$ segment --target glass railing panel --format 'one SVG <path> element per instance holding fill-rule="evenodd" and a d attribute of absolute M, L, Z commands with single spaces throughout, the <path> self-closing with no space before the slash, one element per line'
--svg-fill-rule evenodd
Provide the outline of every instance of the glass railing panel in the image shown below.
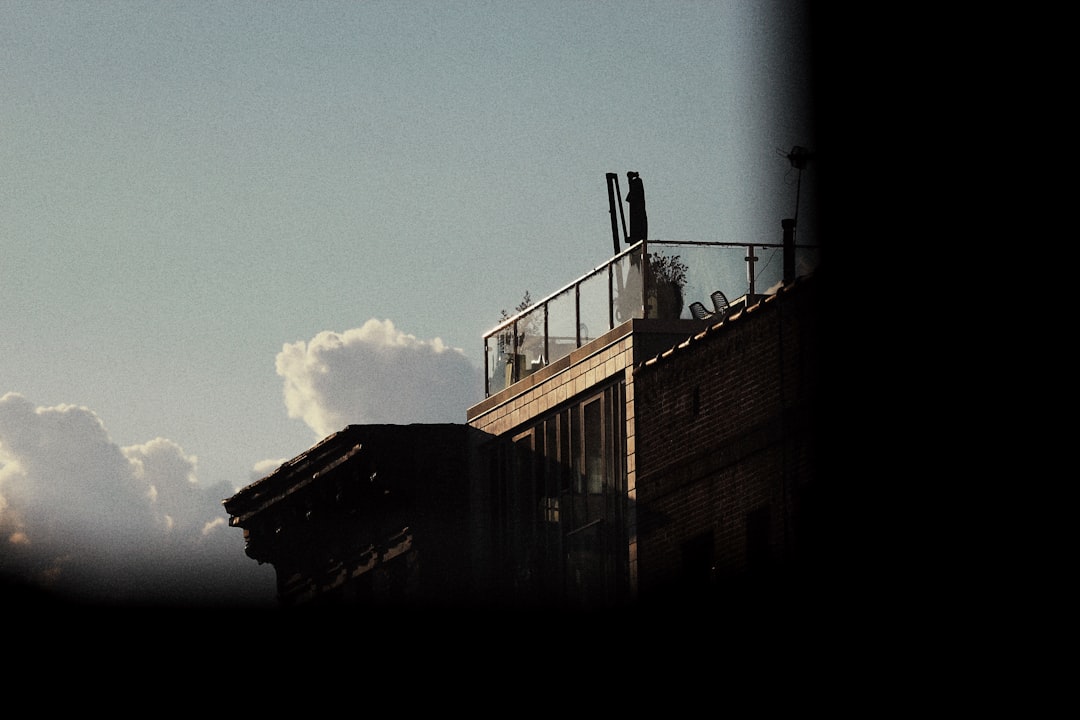
<path fill-rule="evenodd" d="M 613 299 L 615 324 L 619 325 L 632 319 L 639 319 L 643 317 L 641 248 L 638 248 L 615 259 L 612 264 L 613 276 L 612 284 L 613 288 Z"/>
<path fill-rule="evenodd" d="M 489 333 L 484 339 L 487 391 L 490 395 L 569 354 L 571 350 L 634 318 L 691 319 L 690 304 L 699 300 L 710 312 L 713 308 L 711 294 L 720 289 L 731 303 L 749 292 L 760 295 L 775 292 L 784 275 L 784 252 L 780 243 L 746 244 L 651 241 L 633 248 Z M 820 251 L 815 247 L 795 247 L 796 277 L 812 273 L 819 263 Z M 650 255 L 648 264 L 642 261 L 643 251 Z M 644 270 L 646 265 L 651 270 L 647 278 Z"/>
<path fill-rule="evenodd" d="M 758 259 L 754 264 L 754 294 L 774 294 L 783 278 L 783 249 L 776 247 L 754 247 L 754 253 Z"/>
<path fill-rule="evenodd" d="M 712 310 L 711 294 L 716 290 L 721 290 L 730 302 L 750 293 L 759 295 L 775 293 L 784 276 L 784 255 L 782 246 L 774 244 L 762 245 L 705 244 L 653 241 L 648 243 L 648 251 L 651 257 L 650 266 L 658 270 L 661 279 L 683 279 L 681 292 L 663 291 L 663 282 L 655 283 L 650 276 L 649 305 L 651 309 L 657 307 L 656 296 L 660 297 L 660 309 L 666 313 L 666 317 L 691 318 L 689 305 L 696 300 L 702 302 L 708 310 Z M 796 276 L 811 274 L 816 267 L 820 253 L 818 248 L 795 248 Z M 676 316 L 670 305 L 682 300 Z M 671 294 L 676 296 L 674 302 L 670 298 Z M 753 251 L 753 261 L 748 261 Z"/>
<path fill-rule="evenodd" d="M 542 304 L 531 309 L 519 318 L 516 327 L 518 335 L 515 381 L 525 377 L 544 366 L 546 362 L 545 325 L 546 305 Z"/>
<path fill-rule="evenodd" d="M 559 293 L 548 301 L 548 355 L 547 359 L 549 363 L 564 357 L 577 347 L 576 310 L 576 286 L 573 285 Z"/>
<path fill-rule="evenodd" d="M 604 266 L 583 279 L 579 286 L 580 319 L 579 324 L 580 343 L 583 345 L 605 333 L 611 328 L 610 311 L 610 297 L 608 267 Z"/>
<path fill-rule="evenodd" d="M 511 367 L 510 360 L 513 353 L 513 323 L 498 329 L 492 334 L 485 336 L 485 354 L 487 395 L 500 391 L 509 385 L 511 381 L 507 369 Z"/>
<path fill-rule="evenodd" d="M 752 246 L 756 260 L 753 264 L 752 289 L 751 284 L 750 265 L 744 260 L 742 264 L 742 271 L 744 278 L 741 292 L 737 293 L 735 297 L 751 293 L 758 295 L 774 294 L 782 283 L 784 276 L 784 252 L 782 246 L 769 245 L 769 246 Z M 795 277 L 812 274 L 816 267 L 820 254 L 818 248 L 795 248 Z M 749 248 L 743 248 L 743 258 L 747 257 Z"/>
<path fill-rule="evenodd" d="M 709 311 L 713 310 L 711 295 L 716 290 L 722 291 L 729 300 L 745 294 L 747 285 L 745 274 L 746 247 L 724 247 L 669 243 L 649 242 L 650 266 L 656 273 L 650 276 L 649 301 L 650 317 L 691 319 L 690 304 L 695 301 L 701 301 Z"/>
<path fill-rule="evenodd" d="M 696 301 L 701 302 L 709 312 L 715 311 L 711 294 L 719 289 L 729 301 L 745 293 L 745 263 L 746 247 L 703 247 L 693 246 L 686 249 L 685 256 L 690 267 L 685 295 L 686 305 L 683 317 L 689 318 L 693 317 L 688 305 Z"/>

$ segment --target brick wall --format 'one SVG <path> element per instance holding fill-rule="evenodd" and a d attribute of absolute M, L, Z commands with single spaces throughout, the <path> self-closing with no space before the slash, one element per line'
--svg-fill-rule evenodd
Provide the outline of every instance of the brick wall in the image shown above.
<path fill-rule="evenodd" d="M 748 585 L 749 579 L 778 579 L 808 567 L 816 536 L 810 506 L 817 482 L 816 418 L 818 385 L 818 297 L 812 279 L 803 278 L 777 295 L 688 340 L 675 351 L 650 361 L 635 371 L 637 549 L 639 596 L 643 600 L 689 590 L 713 597 Z"/>

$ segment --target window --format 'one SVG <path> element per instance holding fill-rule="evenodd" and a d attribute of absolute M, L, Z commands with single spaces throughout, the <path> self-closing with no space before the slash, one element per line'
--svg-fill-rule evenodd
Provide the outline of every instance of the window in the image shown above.
<path fill-rule="evenodd" d="M 624 390 L 621 383 L 606 388 L 578 402 L 538 419 L 531 427 L 512 436 L 509 443 L 497 444 L 504 459 L 491 465 L 496 469 L 494 495 L 496 539 L 502 564 L 516 590 L 558 601 L 595 603 L 613 600 L 625 589 L 628 572 L 628 545 L 624 523 L 626 505 Z"/>

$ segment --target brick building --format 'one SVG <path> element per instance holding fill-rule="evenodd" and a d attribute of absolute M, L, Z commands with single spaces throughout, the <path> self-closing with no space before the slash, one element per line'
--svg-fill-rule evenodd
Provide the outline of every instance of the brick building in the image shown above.
<path fill-rule="evenodd" d="M 467 410 L 466 425 L 349 426 L 224 502 L 233 526 L 244 528 L 249 557 L 275 565 L 281 604 L 408 604 L 588 609 L 724 599 L 754 588 L 814 577 L 819 567 L 822 508 L 819 422 L 821 281 L 808 262 L 785 236 L 785 245 L 733 246 L 640 241 L 590 273 L 502 323 L 485 336 L 485 399 Z M 706 297 L 717 284 L 730 282 L 731 250 L 747 263 L 748 292 L 703 317 L 688 311 L 689 297 Z M 658 268 L 665 257 L 685 270 L 668 309 Z M 784 261 L 769 264 L 780 276 L 755 275 L 755 262 L 767 252 Z"/>
<path fill-rule="evenodd" d="M 697 596 L 719 598 L 747 587 L 792 580 L 815 570 L 821 543 L 820 472 L 821 422 L 819 350 L 819 286 L 815 279 L 804 277 L 686 340 L 674 348 L 635 367 L 638 571 L 642 598 Z"/>

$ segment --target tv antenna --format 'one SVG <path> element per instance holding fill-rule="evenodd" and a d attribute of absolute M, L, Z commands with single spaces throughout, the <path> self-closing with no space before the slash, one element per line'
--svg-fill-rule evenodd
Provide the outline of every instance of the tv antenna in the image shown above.
<path fill-rule="evenodd" d="M 797 189 L 794 219 L 794 226 L 797 227 L 797 223 L 801 190 L 801 180 L 802 172 L 813 157 L 813 153 L 805 148 L 801 146 L 796 145 L 785 155 L 792 167 L 798 169 Z"/>

